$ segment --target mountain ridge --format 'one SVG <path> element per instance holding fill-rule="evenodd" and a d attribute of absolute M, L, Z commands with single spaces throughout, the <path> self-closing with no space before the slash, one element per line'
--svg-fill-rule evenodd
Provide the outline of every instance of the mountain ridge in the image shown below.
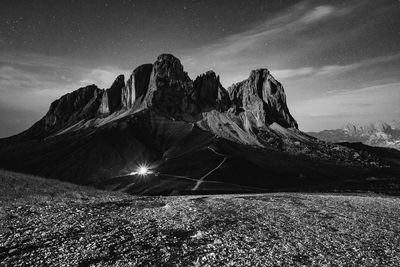
<path fill-rule="evenodd" d="M 83 184 L 94 184 L 141 194 L 151 194 L 159 192 L 207 191 L 225 188 L 261 188 L 262 190 L 304 184 L 326 183 L 363 175 L 371 169 L 384 168 L 388 164 L 368 153 L 321 141 L 300 131 L 288 108 L 284 88 L 265 68 L 251 71 L 248 79 L 233 85 L 227 90 L 221 84 L 215 72 L 209 71 L 192 80 L 185 71 L 179 59 L 169 54 L 161 54 L 153 64 L 146 64 L 136 67 L 125 83 L 125 77 L 120 74 L 109 89 L 100 89 L 94 85 L 87 86 L 65 95 L 53 102 L 45 116 L 26 131 L 12 137 L 0 140 L 0 167 Z M 135 174 L 136 167 L 148 165 L 154 171 L 144 179 Z"/>
<path fill-rule="evenodd" d="M 339 129 L 325 130 L 318 132 L 308 132 L 307 134 L 328 142 L 360 142 L 364 144 L 372 146 L 392 148 L 400 150 L 400 130 L 399 123 L 394 120 L 388 123 L 383 121 L 378 121 L 370 123 L 364 124 L 347 123 Z"/>

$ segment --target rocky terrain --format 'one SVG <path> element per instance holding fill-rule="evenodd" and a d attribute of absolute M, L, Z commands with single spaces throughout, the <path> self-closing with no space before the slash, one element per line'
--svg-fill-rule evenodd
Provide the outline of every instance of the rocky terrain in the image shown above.
<path fill-rule="evenodd" d="M 136 194 L 162 194 L 181 193 L 256 192 L 284 190 L 296 191 L 355 180 L 362 181 L 376 175 L 381 181 L 399 169 L 397 164 L 368 151 L 322 141 L 301 132 L 289 110 L 283 86 L 272 75 L 267 68 L 252 70 L 248 78 L 225 89 L 221 84 L 218 75 L 211 70 L 192 80 L 185 71 L 179 59 L 169 54 L 161 54 L 152 65 L 147 63 L 136 68 L 126 81 L 123 75 L 118 76 L 109 89 L 100 89 L 95 84 L 84 87 L 65 95 L 53 102 L 45 116 L 26 131 L 11 137 L 0 140 L 0 167 L 11 170 L 112 190 L 121 190 Z M 145 177 L 137 174 L 136 169 L 143 165 L 149 166 L 152 174 Z M 388 178 L 398 178 L 398 174 Z"/>
<path fill-rule="evenodd" d="M 106 192 L 48 179 L 1 171 L 0 176 L 0 266 L 397 266 L 400 261 L 400 198 L 375 195 L 346 195 L 291 193 L 180 196 L 160 197 L 131 196 L 118 192 Z"/>
<path fill-rule="evenodd" d="M 399 122 L 393 121 L 389 123 L 380 121 L 364 125 L 353 124 L 349 123 L 340 129 L 330 130 L 325 130 L 318 132 L 312 132 L 306 133 L 321 140 L 331 142 L 360 142 L 370 146 L 385 147 L 400 150 L 400 129 Z"/>

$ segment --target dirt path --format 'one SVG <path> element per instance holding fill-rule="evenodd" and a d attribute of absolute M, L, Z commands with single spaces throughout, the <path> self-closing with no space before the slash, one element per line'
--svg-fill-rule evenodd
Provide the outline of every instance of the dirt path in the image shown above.
<path fill-rule="evenodd" d="M 194 187 L 190 190 L 194 191 L 198 190 L 199 187 L 203 182 L 205 178 L 218 169 L 219 169 L 226 160 L 229 157 L 225 155 L 217 152 L 216 150 L 209 146 L 208 149 L 209 149 L 217 155 L 222 156 L 224 157 L 222 161 L 213 169 L 201 177 L 199 179 L 196 183 Z"/>

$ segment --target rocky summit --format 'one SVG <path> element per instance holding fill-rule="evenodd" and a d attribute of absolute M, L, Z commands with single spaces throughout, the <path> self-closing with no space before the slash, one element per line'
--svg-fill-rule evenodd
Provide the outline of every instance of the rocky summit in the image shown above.
<path fill-rule="evenodd" d="M 153 64 L 145 64 L 136 68 L 126 82 L 123 75 L 118 76 L 109 89 L 99 89 L 95 84 L 81 88 L 54 101 L 45 117 L 28 130 L 38 132 L 43 136 L 48 136 L 60 130 L 85 120 L 85 122 L 129 110 L 133 112 L 144 109 L 148 109 L 168 118 L 176 119 L 191 122 L 197 122 L 203 118 L 202 113 L 214 110 L 221 112 L 229 111 L 229 113 L 236 115 L 243 113 L 249 123 L 256 128 L 264 127 L 276 122 L 286 128 L 291 127 L 297 128 L 297 123 L 291 115 L 286 103 L 286 97 L 282 85 L 274 79 L 267 69 L 261 69 L 252 71 L 248 79 L 233 85 L 227 91 L 221 84 L 219 78 L 212 70 L 198 76 L 193 82 L 185 71 L 179 59 L 169 54 L 161 54 Z"/>
<path fill-rule="evenodd" d="M 67 94 L 52 103 L 44 117 L 27 130 L 14 136 L 0 140 L 0 167 L 81 184 L 90 184 L 105 189 L 118 190 L 141 194 L 204 192 L 253 192 L 277 190 L 300 190 L 344 183 L 349 179 L 363 179 L 377 170 L 392 170 L 394 163 L 378 157 L 367 150 L 359 150 L 321 141 L 300 131 L 297 122 L 290 113 L 282 84 L 275 79 L 267 68 L 252 70 L 248 79 L 237 83 L 226 89 L 221 85 L 219 76 L 214 71 L 208 71 L 192 80 L 177 57 L 169 54 L 161 54 L 153 64 L 145 64 L 135 68 L 126 81 L 123 75 L 118 76 L 109 89 L 101 89 L 92 84 Z M 145 178 L 136 171 L 139 166 L 146 166 L 149 170 Z"/>
<path fill-rule="evenodd" d="M 236 84 L 229 88 L 231 98 L 234 105 L 235 112 L 238 113 L 245 112 L 248 120 L 253 122 L 258 127 L 262 127 L 276 122 L 285 127 L 291 127 L 298 128 L 297 123 L 291 115 L 286 103 L 286 96 L 282 85 L 277 81 L 274 78 L 267 69 L 258 69 L 251 72 L 250 77 L 246 80 Z"/>

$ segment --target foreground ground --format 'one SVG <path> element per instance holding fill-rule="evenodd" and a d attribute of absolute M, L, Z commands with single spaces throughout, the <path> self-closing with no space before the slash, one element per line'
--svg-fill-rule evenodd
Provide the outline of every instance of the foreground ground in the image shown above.
<path fill-rule="evenodd" d="M 169 197 L 138 197 L 95 190 L 64 183 L 2 171 L 0 175 L 0 266 L 175 266 L 343 266 L 397 266 L 400 261 L 400 198 L 371 195 L 344 195 L 281 193 L 252 195 L 173 196 Z"/>

